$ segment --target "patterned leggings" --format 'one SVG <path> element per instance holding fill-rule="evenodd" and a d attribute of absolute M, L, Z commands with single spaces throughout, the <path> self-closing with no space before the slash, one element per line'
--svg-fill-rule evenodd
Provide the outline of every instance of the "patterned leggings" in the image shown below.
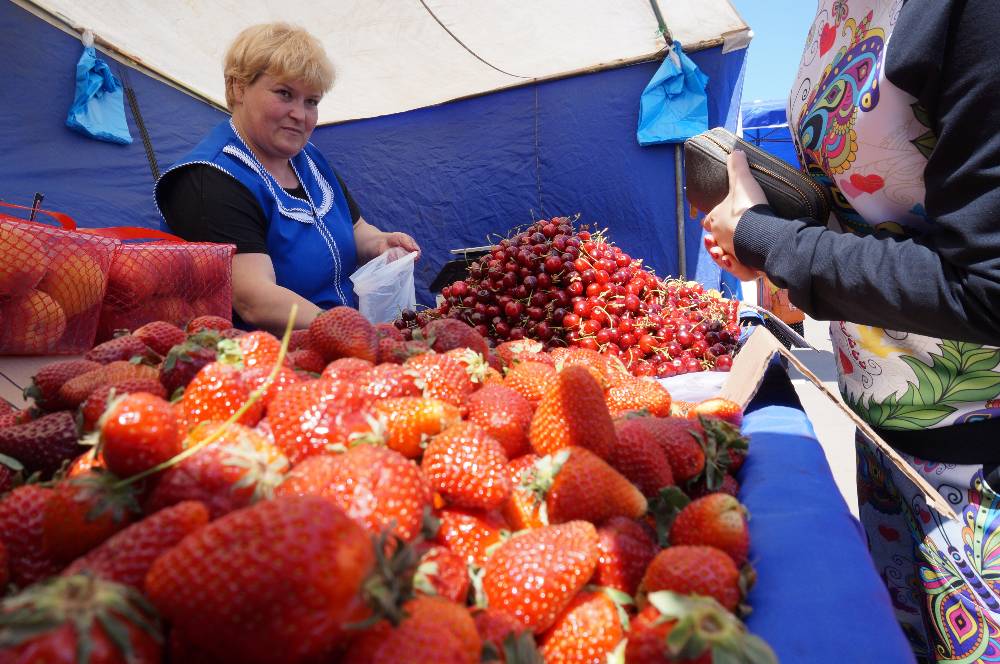
<path fill-rule="evenodd" d="M 888 589 L 897 616 L 919 662 L 1000 662 L 1000 497 L 984 480 L 982 466 L 935 463 L 901 455 L 951 503 L 961 521 L 946 519 L 928 507 L 922 495 L 875 446 L 860 434 L 856 439 L 859 508 L 874 563 Z"/>

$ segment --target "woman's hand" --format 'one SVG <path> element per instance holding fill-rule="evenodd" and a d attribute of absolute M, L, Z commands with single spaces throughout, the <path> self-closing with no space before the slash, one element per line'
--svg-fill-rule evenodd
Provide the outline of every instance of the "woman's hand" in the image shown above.
<path fill-rule="evenodd" d="M 368 223 L 362 217 L 355 225 L 354 235 L 359 266 L 393 248 L 398 248 L 406 252 L 418 252 L 418 259 L 420 248 L 416 241 L 406 233 L 398 232 L 385 232 Z"/>
<path fill-rule="evenodd" d="M 419 257 L 420 248 L 416 241 L 408 234 L 401 232 L 383 232 L 382 237 L 379 241 L 385 246 L 376 255 L 397 247 L 409 252 L 417 252 Z"/>
<path fill-rule="evenodd" d="M 745 153 L 736 150 L 729 157 L 727 164 L 729 191 L 725 199 L 706 215 L 701 223 L 707 232 L 704 239 L 705 246 L 709 254 L 718 266 L 744 281 L 755 279 L 759 275 L 758 271 L 741 263 L 736 259 L 733 241 L 736 226 L 745 211 L 753 206 L 767 202 L 764 192 L 751 174 Z"/>
<path fill-rule="evenodd" d="M 750 281 L 755 279 L 762 274 L 760 272 L 741 263 L 733 256 L 724 252 L 722 248 L 718 246 L 714 237 L 711 233 L 707 233 L 704 237 L 704 244 L 710 256 L 713 260 L 720 268 L 729 272 L 742 281 Z"/>

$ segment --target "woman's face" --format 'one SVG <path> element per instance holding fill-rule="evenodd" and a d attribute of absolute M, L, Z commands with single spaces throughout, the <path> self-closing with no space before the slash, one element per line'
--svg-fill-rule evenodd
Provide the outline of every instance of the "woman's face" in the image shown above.
<path fill-rule="evenodd" d="M 268 74 L 262 74 L 250 86 L 235 89 L 234 120 L 251 147 L 263 161 L 290 159 L 300 152 L 310 138 L 318 117 L 318 105 L 323 92 L 312 88 L 303 82 L 280 80 Z"/>

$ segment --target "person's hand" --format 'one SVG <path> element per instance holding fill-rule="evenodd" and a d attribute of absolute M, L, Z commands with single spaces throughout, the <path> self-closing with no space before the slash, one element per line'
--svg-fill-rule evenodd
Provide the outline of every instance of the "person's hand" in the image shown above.
<path fill-rule="evenodd" d="M 378 239 L 378 249 L 374 255 L 379 255 L 394 248 L 398 248 L 408 252 L 417 252 L 419 260 L 420 248 L 416 241 L 409 235 L 402 232 L 383 232 Z"/>
<path fill-rule="evenodd" d="M 718 246 L 714 237 L 711 233 L 707 233 L 704 237 L 704 242 L 706 249 L 713 260 L 720 268 L 729 272 L 742 281 L 750 281 L 755 279 L 760 276 L 760 272 L 741 263 L 733 256 L 725 252 L 722 248 Z"/>
<path fill-rule="evenodd" d="M 745 154 L 737 149 L 729 157 L 727 164 L 729 191 L 726 197 L 703 218 L 702 225 L 709 234 L 714 237 L 715 244 L 735 262 L 735 253 L 733 241 L 736 226 L 744 212 L 755 205 L 766 203 L 767 199 L 763 191 L 752 175 Z"/>

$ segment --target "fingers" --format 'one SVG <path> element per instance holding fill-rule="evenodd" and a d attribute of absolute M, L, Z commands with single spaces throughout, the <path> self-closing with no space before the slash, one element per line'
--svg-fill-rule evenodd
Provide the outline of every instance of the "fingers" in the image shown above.
<path fill-rule="evenodd" d="M 727 172 L 731 182 L 740 177 L 746 175 L 750 175 L 750 170 L 746 155 L 742 150 L 734 150 L 729 156 L 727 160 Z"/>

